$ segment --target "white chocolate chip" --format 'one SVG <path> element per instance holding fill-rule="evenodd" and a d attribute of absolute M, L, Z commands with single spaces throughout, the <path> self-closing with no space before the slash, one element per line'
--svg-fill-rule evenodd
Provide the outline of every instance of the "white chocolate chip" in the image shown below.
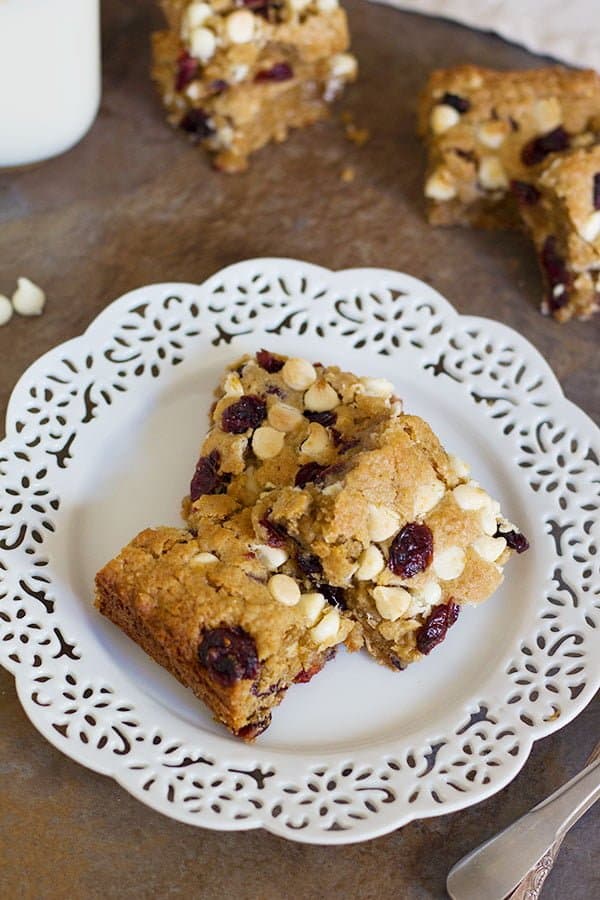
<path fill-rule="evenodd" d="M 327 429 L 319 423 L 310 423 L 309 428 L 309 434 L 300 447 L 302 453 L 312 458 L 318 458 L 328 451 L 330 444 L 330 439 Z"/>
<path fill-rule="evenodd" d="M 223 388 L 226 396 L 240 396 L 244 395 L 244 389 L 239 375 L 235 372 L 229 372 L 224 381 Z"/>
<path fill-rule="evenodd" d="M 366 377 L 360 378 L 360 382 L 364 389 L 363 393 L 367 396 L 386 399 L 392 396 L 394 392 L 394 386 L 390 381 L 384 378 Z"/>
<path fill-rule="evenodd" d="M 380 506 L 369 504 L 368 511 L 367 528 L 370 541 L 376 542 L 388 540 L 399 528 L 400 521 L 398 515 L 392 510 L 384 506 Z"/>
<path fill-rule="evenodd" d="M 477 130 L 477 136 L 479 141 L 485 146 L 491 149 L 498 149 L 505 140 L 507 133 L 506 124 L 500 121 L 490 121 L 482 124 Z"/>
<path fill-rule="evenodd" d="M 409 608 L 411 601 L 411 595 L 407 590 L 401 587 L 391 587 L 377 586 L 372 592 L 377 610 L 381 617 L 386 620 L 395 621 L 401 617 Z"/>
<path fill-rule="evenodd" d="M 385 565 L 385 561 L 382 553 L 376 545 L 372 544 L 364 550 L 359 559 L 359 566 L 355 573 L 355 578 L 362 581 L 374 579 L 383 569 Z"/>
<path fill-rule="evenodd" d="M 249 9 L 237 9 L 228 16 L 225 23 L 226 33 L 231 43 L 236 44 L 243 44 L 251 42 L 253 38 L 255 29 L 255 17 Z"/>
<path fill-rule="evenodd" d="M 203 91 L 202 84 L 198 81 L 194 81 L 185 88 L 185 93 L 188 98 L 193 101 L 199 100 L 202 95 Z"/>
<path fill-rule="evenodd" d="M 318 592 L 309 592 L 301 595 L 298 607 L 299 611 L 303 617 L 307 625 L 312 626 L 317 622 L 322 612 L 326 602 L 324 596 Z"/>
<path fill-rule="evenodd" d="M 340 617 L 337 609 L 331 608 L 326 612 L 318 623 L 311 629 L 310 634 L 313 641 L 318 645 L 326 647 L 336 643 L 339 631 L 340 623 Z"/>
<path fill-rule="evenodd" d="M 244 81 L 248 75 L 249 71 L 249 66 L 245 64 L 233 64 L 230 70 L 230 78 L 231 82 L 236 83 L 240 83 Z"/>
<path fill-rule="evenodd" d="M 272 547 L 268 545 L 257 545 L 254 549 L 258 558 L 266 568 L 272 571 L 276 570 L 287 561 L 289 555 L 283 548 Z"/>
<path fill-rule="evenodd" d="M 586 219 L 579 231 L 582 238 L 587 242 L 592 243 L 597 239 L 600 234 L 600 210 L 597 210 Z"/>
<path fill-rule="evenodd" d="M 342 486 L 339 482 L 335 482 L 322 489 L 321 493 L 324 496 L 334 496 L 338 494 L 342 491 Z"/>
<path fill-rule="evenodd" d="M 448 456 L 450 467 L 457 478 L 467 478 L 470 473 L 470 466 L 460 458 L 453 454 L 449 454 Z"/>
<path fill-rule="evenodd" d="M 434 134 L 440 134 L 450 129 L 460 121 L 460 113 L 453 107 L 447 104 L 437 104 L 432 110 L 430 118 L 430 127 Z"/>
<path fill-rule="evenodd" d="M 545 134 L 557 128 L 562 122 L 562 113 L 561 104 L 555 96 L 550 98 L 538 100 L 534 105 L 533 110 L 534 117 L 538 128 L 541 133 Z"/>
<path fill-rule="evenodd" d="M 490 499 L 488 494 L 474 482 L 470 482 L 467 484 L 461 484 L 454 488 L 452 493 L 455 500 L 459 507 L 464 510 L 475 510 L 480 509 L 489 504 Z"/>
<path fill-rule="evenodd" d="M 304 419 L 302 413 L 294 407 L 281 403 L 276 403 L 268 409 L 268 421 L 271 426 L 279 431 L 287 433 L 295 429 Z"/>
<path fill-rule="evenodd" d="M 301 594 L 299 586 L 294 579 L 287 575 L 283 574 L 277 574 L 270 577 L 268 584 L 268 588 L 273 598 L 280 603 L 286 606 L 294 606 L 299 602 Z"/>
<path fill-rule="evenodd" d="M 212 9 L 208 3 L 202 2 L 194 2 L 189 5 L 184 14 L 181 33 L 184 39 L 188 39 L 191 31 L 200 26 L 213 14 Z"/>
<path fill-rule="evenodd" d="M 447 581 L 452 580 L 460 576 L 464 570 L 466 559 L 465 553 L 463 549 L 457 546 L 453 546 L 434 555 L 432 564 L 435 574 L 442 580 Z"/>
<path fill-rule="evenodd" d="M 313 0 L 289 0 L 291 8 L 298 12 L 304 11 L 310 4 Z"/>
<path fill-rule="evenodd" d="M 204 63 L 211 59 L 215 52 L 216 48 L 216 37 L 213 31 L 205 27 L 196 27 L 191 31 L 190 38 L 190 51 L 192 56 Z"/>
<path fill-rule="evenodd" d="M 299 358 L 290 358 L 285 363 L 281 371 L 282 378 L 286 385 L 294 390 L 303 391 L 310 387 L 317 379 L 317 374 L 313 365 L 306 360 Z"/>
<path fill-rule="evenodd" d="M 308 410 L 319 412 L 330 411 L 340 404 L 340 399 L 337 393 L 332 386 L 327 383 L 323 378 L 311 385 L 304 395 L 304 404 Z"/>
<path fill-rule="evenodd" d="M 446 201 L 455 197 L 457 193 L 456 186 L 452 177 L 448 171 L 444 169 L 437 169 L 427 180 L 425 186 L 425 196 L 430 199 L 441 201 Z"/>
<path fill-rule="evenodd" d="M 445 485 L 437 479 L 428 484 L 418 485 L 415 492 L 414 503 L 414 514 L 415 518 L 423 517 L 438 504 L 444 495 L 445 491 Z"/>
<path fill-rule="evenodd" d="M 434 606 L 440 601 L 442 594 L 442 589 L 438 582 L 434 580 L 428 580 L 422 585 L 416 593 L 417 598 L 429 607 Z"/>
<path fill-rule="evenodd" d="M 329 62 L 330 72 L 334 78 L 346 80 L 355 77 L 357 70 L 357 63 L 355 57 L 348 53 L 338 53 L 333 56 Z"/>
<path fill-rule="evenodd" d="M 12 306 L 17 313 L 23 316 L 35 316 L 41 314 L 45 305 L 46 297 L 44 292 L 41 288 L 25 277 L 19 277 L 17 280 L 17 288 L 12 296 Z"/>
<path fill-rule="evenodd" d="M 264 460 L 274 458 L 280 453 L 283 448 L 284 442 L 284 433 L 269 426 L 261 426 L 255 430 L 252 439 L 252 450 L 259 459 Z"/>
<path fill-rule="evenodd" d="M 317 8 L 319 12 L 328 12 L 332 11 L 337 8 L 338 8 L 339 4 L 338 0 L 317 0 Z"/>
<path fill-rule="evenodd" d="M 219 562 L 219 558 L 215 554 L 208 552 L 200 552 L 190 559 L 189 564 L 193 566 L 200 565 L 205 565 L 214 563 Z"/>
<path fill-rule="evenodd" d="M 479 182 L 486 189 L 491 190 L 508 189 L 509 181 L 507 175 L 499 159 L 494 156 L 487 156 L 482 158 L 479 164 L 478 174 Z"/>
<path fill-rule="evenodd" d="M 4 295 L 0 295 L 0 326 L 6 325 L 11 318 L 13 314 L 13 307 L 11 302 L 9 298 Z"/>
<path fill-rule="evenodd" d="M 475 540 L 472 545 L 473 548 L 481 558 L 490 563 L 494 562 L 504 551 L 507 545 L 506 540 L 502 537 L 496 538 L 485 535 Z"/>
<path fill-rule="evenodd" d="M 498 526 L 496 514 L 491 506 L 492 505 L 486 505 L 481 509 L 480 516 L 480 521 L 481 527 L 485 534 L 492 536 L 496 533 Z"/>

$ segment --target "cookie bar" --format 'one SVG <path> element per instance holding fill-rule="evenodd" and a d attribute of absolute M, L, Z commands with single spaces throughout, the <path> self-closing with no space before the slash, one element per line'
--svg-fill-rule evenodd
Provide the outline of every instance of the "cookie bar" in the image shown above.
<path fill-rule="evenodd" d="M 463 604 L 477 604 L 488 598 L 502 582 L 503 568 L 513 549 L 520 553 L 528 547 L 526 539 L 500 515 L 500 506 L 470 477 L 466 464 L 448 455 L 428 425 L 418 417 L 402 414 L 389 420 L 371 439 L 369 445 L 350 448 L 340 466 L 312 470 L 309 477 L 296 478 L 294 486 L 271 491 L 260 497 L 252 513 L 257 534 L 267 541 L 270 528 L 288 537 L 289 544 L 312 554 L 314 578 L 338 588 L 338 601 L 361 626 L 367 648 L 379 662 L 398 669 L 430 652 L 445 636 Z"/>
<path fill-rule="evenodd" d="M 600 131 L 600 75 L 593 71 L 578 71 L 555 67 L 523 71 L 493 71 L 469 64 L 433 72 L 420 100 L 419 111 L 419 130 L 427 145 L 429 156 L 425 186 L 429 221 L 434 225 L 473 224 L 491 227 L 519 225 L 518 209 L 509 189 L 511 180 L 528 181 L 549 154 L 593 142 L 594 133 Z"/>
<path fill-rule="evenodd" d="M 584 320 L 598 310 L 600 303 L 600 144 L 551 155 L 536 178 L 531 181 L 513 181 L 512 188 L 519 203 L 521 214 L 536 247 L 545 288 L 542 310 L 562 322 L 574 316 Z"/>
<path fill-rule="evenodd" d="M 308 682 L 334 653 L 337 645 L 346 639 L 351 644 L 352 623 L 346 619 L 317 592 L 302 589 L 302 584 L 281 570 L 283 552 L 257 544 L 252 533 L 249 515 L 247 511 L 223 524 L 207 523 L 200 537 L 176 528 L 149 529 L 141 533 L 96 575 L 96 607 L 210 707 L 215 717 L 236 735 L 250 741 L 270 724 L 272 708 L 280 703 L 288 687 L 295 682 Z"/>
<path fill-rule="evenodd" d="M 181 129 L 210 152 L 217 168 L 230 172 L 246 169 L 248 155 L 272 140 L 284 141 L 289 129 L 310 124 L 327 116 L 330 103 L 357 74 L 356 59 L 347 52 L 349 41 L 346 14 L 335 0 L 194 0 L 161 0 L 169 28 L 155 34 L 153 40 L 154 59 L 153 73 L 171 124 Z"/>

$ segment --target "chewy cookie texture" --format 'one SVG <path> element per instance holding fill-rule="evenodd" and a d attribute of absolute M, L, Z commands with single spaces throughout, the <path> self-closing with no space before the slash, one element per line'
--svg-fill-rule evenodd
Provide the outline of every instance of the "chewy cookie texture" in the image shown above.
<path fill-rule="evenodd" d="M 520 71 L 496 71 L 468 65 L 433 72 L 421 98 L 419 110 L 419 129 L 429 149 L 428 173 L 425 187 L 430 221 L 434 224 L 516 225 L 520 220 L 510 192 L 511 181 L 530 181 L 550 154 L 593 143 L 600 126 L 600 75 L 592 71 L 573 71 L 557 67 Z"/>
<path fill-rule="evenodd" d="M 514 549 L 522 553 L 528 542 L 501 514 L 499 505 L 469 477 L 466 465 L 447 454 L 425 421 L 405 414 L 386 379 L 359 378 L 336 368 L 262 352 L 238 361 L 222 380 L 211 416 L 211 430 L 203 445 L 184 510 L 189 527 L 202 533 L 205 522 L 225 519 L 242 507 L 250 508 L 257 540 L 282 551 L 282 560 L 295 566 L 297 577 L 308 578 L 316 592 L 341 608 L 346 616 L 360 625 L 369 650 L 379 661 L 396 669 L 425 655 L 439 643 L 458 616 L 460 604 L 483 602 L 501 583 L 503 566 Z"/>
<path fill-rule="evenodd" d="M 169 29 L 154 34 L 154 56 L 153 73 L 171 124 L 181 129 L 210 152 L 217 168 L 231 172 L 246 169 L 248 155 L 272 140 L 283 142 L 289 129 L 310 124 L 327 116 L 330 103 L 357 74 L 356 59 L 348 53 L 349 39 L 346 16 L 336 0 L 178 0 L 161 0 Z"/>
<path fill-rule="evenodd" d="M 207 523 L 200 536 L 175 528 L 148 529 L 136 537 L 117 558 L 106 565 L 96 576 L 96 604 L 99 610 L 208 705 L 216 717 L 238 736 L 250 741 L 270 724 L 272 708 L 279 704 L 291 683 L 309 681 L 335 652 L 335 646 L 346 639 L 354 647 L 351 635 L 355 626 L 340 616 L 338 610 L 310 589 L 301 593 L 301 582 L 283 573 L 281 555 L 276 549 L 258 545 L 252 532 L 249 513 L 245 511 L 222 524 Z"/>

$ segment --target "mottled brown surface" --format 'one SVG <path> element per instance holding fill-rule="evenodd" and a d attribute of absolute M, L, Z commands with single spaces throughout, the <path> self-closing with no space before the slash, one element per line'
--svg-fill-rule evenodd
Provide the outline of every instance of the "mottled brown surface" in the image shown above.
<path fill-rule="evenodd" d="M 325 123 L 259 155 L 249 173 L 235 178 L 211 173 L 203 159 L 164 126 L 148 80 L 148 32 L 157 19 L 149 0 L 104 0 L 105 90 L 101 115 L 86 141 L 63 157 L 24 173 L 0 176 L 0 290 L 9 292 L 16 276 L 25 273 L 48 289 L 48 309 L 40 320 L 16 320 L 0 332 L 0 406 L 3 410 L 14 382 L 30 362 L 58 342 L 79 334 L 105 304 L 130 288 L 158 280 L 200 281 L 222 266 L 242 258 L 263 255 L 295 256 L 336 268 L 353 265 L 389 266 L 429 280 L 463 312 L 500 317 L 527 336 L 550 361 L 569 397 L 597 418 L 600 406 L 596 359 L 600 323 L 559 326 L 537 314 L 539 284 L 532 254 L 523 236 L 430 229 L 423 220 L 420 191 L 421 155 L 414 133 L 415 94 L 430 68 L 466 60 L 489 66 L 532 66 L 537 59 L 498 40 L 443 23 L 357 2 L 350 3 L 350 16 L 363 75 L 346 100 L 359 123 L 370 128 L 374 139 L 360 151 L 345 141 L 339 127 Z M 323 848 L 291 844 L 262 832 L 217 834 L 175 823 L 142 806 L 112 782 L 71 762 L 38 736 L 19 707 L 10 675 L 0 671 L 0 896 L 31 898 L 161 897 L 244 898 L 418 898 L 443 897 L 445 872 L 461 855 L 549 793 L 582 765 L 600 733 L 598 700 L 567 728 L 538 744 L 521 776 L 495 797 L 466 812 L 414 824 L 388 836 L 355 847 Z M 592 810 L 568 837 L 544 891 L 544 900 L 588 900 L 599 895 L 600 816 Z M 345 165 L 357 170 L 353 184 L 338 179 Z"/>

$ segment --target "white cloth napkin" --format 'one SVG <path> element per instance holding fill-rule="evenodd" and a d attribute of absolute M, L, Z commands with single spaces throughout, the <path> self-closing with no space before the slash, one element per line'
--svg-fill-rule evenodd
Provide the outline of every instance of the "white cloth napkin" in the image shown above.
<path fill-rule="evenodd" d="M 474 28 L 495 32 L 507 40 L 517 43 L 536 53 L 547 55 L 576 66 L 600 69 L 600 0 L 372 0 L 410 11 L 444 17 Z"/>

